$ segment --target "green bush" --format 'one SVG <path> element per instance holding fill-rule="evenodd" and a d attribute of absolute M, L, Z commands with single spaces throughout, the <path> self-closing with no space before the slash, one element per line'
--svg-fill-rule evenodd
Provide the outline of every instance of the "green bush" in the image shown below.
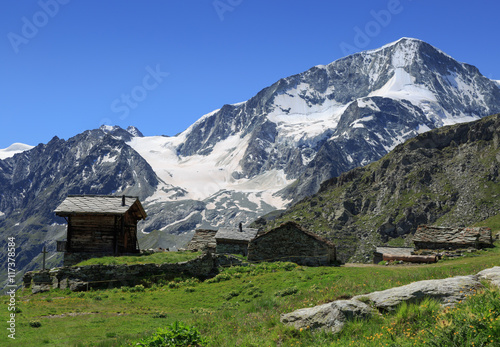
<path fill-rule="evenodd" d="M 291 287 L 278 291 L 277 291 L 273 294 L 276 296 L 282 297 L 295 294 L 299 291 L 298 290 L 296 287 Z"/>
<path fill-rule="evenodd" d="M 135 287 L 131 287 L 129 290 L 129 292 L 143 292 L 145 291 L 145 287 L 141 284 L 137 285 Z"/>
<path fill-rule="evenodd" d="M 137 343 L 132 345 L 147 347 L 161 347 L 166 346 L 170 347 L 201 346 L 206 346 L 207 344 L 206 340 L 201 335 L 197 329 L 186 325 L 181 322 L 176 321 L 176 322 L 164 329 L 159 328 L 152 336 L 141 340 Z"/>
<path fill-rule="evenodd" d="M 30 321 L 29 323 L 30 327 L 36 328 L 41 327 L 41 322 L 39 321 Z"/>
<path fill-rule="evenodd" d="M 227 273 L 222 273 L 218 274 L 214 277 L 210 279 L 206 280 L 206 283 L 217 283 L 222 281 L 226 281 L 231 279 L 231 274 Z"/>
<path fill-rule="evenodd" d="M 239 296 L 239 292 L 234 290 L 232 291 L 231 291 L 223 296 L 225 300 L 229 300 L 233 298 L 234 297 Z"/>

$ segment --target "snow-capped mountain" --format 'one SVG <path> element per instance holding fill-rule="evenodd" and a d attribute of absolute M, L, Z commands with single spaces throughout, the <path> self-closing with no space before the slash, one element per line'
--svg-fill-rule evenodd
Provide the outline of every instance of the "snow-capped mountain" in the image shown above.
<path fill-rule="evenodd" d="M 448 124 L 469 121 L 500 112 L 500 85 L 481 75 L 477 68 L 457 61 L 429 44 L 415 39 L 404 38 L 378 49 L 355 54 L 326 65 L 318 65 L 302 73 L 279 80 L 247 101 L 232 105 L 227 105 L 202 117 L 178 136 L 143 136 L 134 126 L 125 130 L 119 127 L 106 126 L 80 134 L 66 141 L 56 138 L 48 143 L 0 161 L 0 230 L 25 236 L 21 246 L 32 250 L 26 261 L 46 242 L 53 249 L 54 239 L 64 232 L 63 222 L 51 212 L 68 193 L 139 195 L 148 213 L 148 219 L 142 222 L 140 244 L 166 246 L 165 235 L 190 232 L 197 228 L 245 224 L 268 212 L 286 207 L 290 203 L 317 191 L 321 182 L 355 167 L 377 160 L 403 141 L 425 131 Z M 38 234 L 36 246 L 29 240 Z"/>
<path fill-rule="evenodd" d="M 299 199 L 316 191 L 322 181 L 355 167 L 377 160 L 403 141 L 427 130 L 449 124 L 474 120 L 500 111 L 500 90 L 497 84 L 481 75 L 476 67 L 458 62 L 439 50 L 420 40 L 404 38 L 381 48 L 352 55 L 327 65 L 316 66 L 303 73 L 280 80 L 245 102 L 234 105 L 227 105 L 204 116 L 182 133 L 174 137 L 150 137 L 134 138 L 128 143 L 147 160 L 162 182 L 154 195 L 146 201 L 152 209 L 156 202 L 167 210 L 170 202 L 188 199 L 199 202 L 199 209 L 189 210 L 189 214 L 165 224 L 152 218 L 147 230 L 158 228 L 170 231 L 189 230 L 194 226 L 213 227 L 242 220 L 247 223 L 257 215 L 285 207 L 290 201 Z"/>

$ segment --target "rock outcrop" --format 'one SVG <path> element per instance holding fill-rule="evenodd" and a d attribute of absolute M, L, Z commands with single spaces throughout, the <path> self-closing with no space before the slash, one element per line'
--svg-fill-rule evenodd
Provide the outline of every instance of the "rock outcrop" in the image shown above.
<path fill-rule="evenodd" d="M 349 300 L 340 300 L 310 308 L 301 309 L 281 315 L 281 322 L 286 325 L 292 326 L 298 329 L 302 328 L 322 330 L 335 333 L 340 332 L 348 321 L 361 318 L 367 318 L 376 313 L 393 310 L 403 302 L 416 303 L 426 298 L 431 298 L 441 302 L 443 306 L 452 306 L 459 301 L 464 300 L 478 288 L 482 287 L 481 280 L 485 280 L 500 288 L 500 266 L 480 271 L 477 275 L 459 276 L 443 279 L 419 281 L 406 285 L 363 295 L 356 296 Z"/>

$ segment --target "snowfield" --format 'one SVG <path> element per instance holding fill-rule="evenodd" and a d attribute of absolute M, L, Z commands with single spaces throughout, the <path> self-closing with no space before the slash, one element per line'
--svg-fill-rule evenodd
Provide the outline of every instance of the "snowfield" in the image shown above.
<path fill-rule="evenodd" d="M 35 147 L 25 144 L 19 143 L 15 143 L 10 146 L 4 149 L 0 149 L 0 160 L 3 160 L 11 157 L 18 153 L 22 153 L 23 152 L 31 149 Z"/>

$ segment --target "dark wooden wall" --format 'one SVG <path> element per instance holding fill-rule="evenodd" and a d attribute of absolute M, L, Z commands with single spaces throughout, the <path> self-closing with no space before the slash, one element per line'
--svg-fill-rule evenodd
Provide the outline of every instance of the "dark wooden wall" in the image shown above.
<path fill-rule="evenodd" d="M 137 246 L 137 221 L 127 213 L 123 216 L 111 215 L 74 215 L 69 217 L 68 226 L 68 240 L 69 252 L 92 252 L 115 253 L 115 249 L 120 253 L 132 253 L 138 251 Z"/>

